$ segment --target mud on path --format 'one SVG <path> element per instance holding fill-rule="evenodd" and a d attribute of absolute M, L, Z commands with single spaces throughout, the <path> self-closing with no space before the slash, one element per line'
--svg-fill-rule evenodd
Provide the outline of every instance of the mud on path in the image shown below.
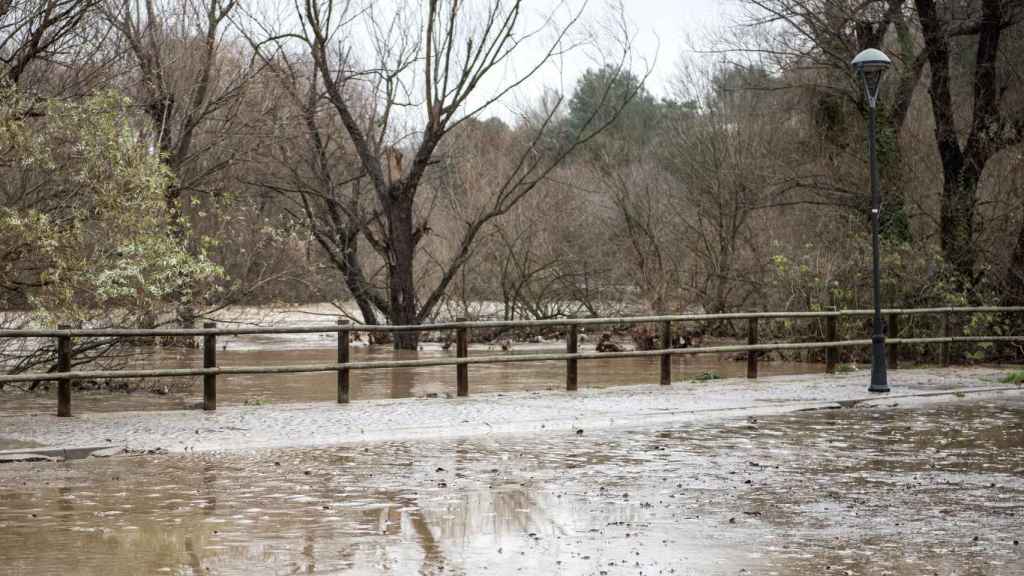
<path fill-rule="evenodd" d="M 1024 573 L 1024 449 L 1024 394 L 1003 393 L 930 396 L 926 402 L 886 397 L 880 401 L 770 415 L 745 415 L 652 424 L 633 429 L 593 429 L 384 441 L 323 448 L 237 450 L 0 466 L 0 556 L 7 574 L 503 574 L 883 575 L 1014 575 Z M 956 382 L 934 381 L 927 388 L 951 387 Z"/>

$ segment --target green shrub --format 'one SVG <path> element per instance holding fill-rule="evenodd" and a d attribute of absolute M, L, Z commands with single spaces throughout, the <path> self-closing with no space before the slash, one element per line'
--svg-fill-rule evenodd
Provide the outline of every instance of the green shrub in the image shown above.
<path fill-rule="evenodd" d="M 1024 384 L 1024 370 L 1017 370 L 1009 373 L 1002 378 L 1001 382 L 1005 383 L 1014 384 Z"/>

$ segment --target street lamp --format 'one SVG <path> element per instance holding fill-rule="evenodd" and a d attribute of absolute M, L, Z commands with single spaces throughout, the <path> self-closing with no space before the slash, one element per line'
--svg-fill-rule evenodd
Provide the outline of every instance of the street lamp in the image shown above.
<path fill-rule="evenodd" d="M 875 49 L 866 49 L 858 54 L 852 61 L 852 65 L 864 84 L 869 110 L 868 136 L 869 144 L 869 162 L 872 198 L 872 209 L 871 213 L 873 249 L 873 292 L 874 310 L 872 344 L 872 363 L 870 392 L 889 392 L 885 348 L 885 336 L 883 331 L 881 315 L 880 260 L 880 208 L 881 204 L 879 174 L 876 155 L 876 107 L 882 73 L 891 65 L 891 61 L 882 51 Z"/>

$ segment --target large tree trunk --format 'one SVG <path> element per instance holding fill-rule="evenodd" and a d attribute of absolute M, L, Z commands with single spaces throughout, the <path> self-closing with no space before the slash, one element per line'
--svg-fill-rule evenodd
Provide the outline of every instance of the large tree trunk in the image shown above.
<path fill-rule="evenodd" d="M 1004 286 L 1003 304 L 1007 306 L 1024 306 L 1024 206 L 1021 207 L 1021 222 L 1018 234 L 1016 245 L 1005 275 Z"/>
<path fill-rule="evenodd" d="M 952 267 L 962 288 L 968 289 L 975 283 L 976 252 L 974 242 L 975 218 L 975 207 L 979 173 L 981 168 L 955 161 L 944 162 L 943 170 L 944 181 L 940 224 L 942 252 L 947 263 Z"/>
<path fill-rule="evenodd" d="M 388 216 L 390 251 L 391 260 L 388 265 L 390 269 L 389 280 L 389 319 L 391 324 L 402 325 L 418 324 L 418 310 L 414 276 L 414 261 L 417 241 L 414 221 L 412 194 L 399 193 L 394 196 L 388 208 Z M 394 345 L 395 350 L 416 350 L 418 346 L 419 332 L 395 332 Z"/>
<path fill-rule="evenodd" d="M 956 280 L 962 290 L 970 292 L 979 280 L 975 273 L 976 251 L 974 238 L 977 188 L 987 161 L 1007 144 L 995 136 L 1000 119 L 999 106 L 1000 92 L 997 88 L 996 64 L 999 52 L 1000 34 L 1004 24 L 1002 0 L 982 0 L 981 14 L 976 23 L 978 37 L 973 76 L 973 97 L 971 124 L 966 142 L 962 147 L 957 129 L 950 80 L 950 24 L 939 11 L 934 0 L 915 0 L 925 44 L 930 76 L 929 92 L 931 99 L 937 149 L 942 163 L 944 180 L 940 223 L 941 245 L 944 257 L 956 275 Z"/>
<path fill-rule="evenodd" d="M 1003 278 L 1003 291 L 1001 304 L 1005 306 L 1024 306 L 1024 206 L 1021 206 L 1021 220 L 1015 247 Z M 1024 321 L 1019 314 L 1010 314 L 1005 316 L 1005 321 L 1010 334 L 1021 334 L 1024 329 Z M 1019 343 L 1007 343 L 997 347 L 1001 356 L 1014 357 L 1020 358 L 1024 353 Z"/>

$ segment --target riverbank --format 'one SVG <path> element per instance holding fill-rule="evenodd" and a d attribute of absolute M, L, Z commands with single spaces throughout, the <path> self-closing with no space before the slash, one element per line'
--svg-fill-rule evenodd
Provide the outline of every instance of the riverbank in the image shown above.
<path fill-rule="evenodd" d="M 20 453 L 49 450 L 48 455 L 60 457 L 59 451 L 80 447 L 104 455 L 336 446 L 357 443 L 573 431 L 578 433 L 609 428 L 643 428 L 744 417 L 768 416 L 806 410 L 850 407 L 863 404 L 902 407 L 949 401 L 967 395 L 1021 394 L 1021 387 L 999 383 L 1002 371 L 978 368 L 899 370 L 890 374 L 892 393 L 881 395 L 867 393 L 868 371 L 838 375 L 779 376 L 755 380 L 727 379 L 704 382 L 677 381 L 670 387 L 646 385 L 584 390 L 574 393 L 548 391 L 488 393 L 462 398 L 437 397 L 394 400 L 371 400 L 342 405 L 327 402 L 223 407 L 212 413 L 198 410 L 80 413 L 72 418 L 58 418 L 49 414 L 21 414 L 0 416 L 0 439 Z"/>

